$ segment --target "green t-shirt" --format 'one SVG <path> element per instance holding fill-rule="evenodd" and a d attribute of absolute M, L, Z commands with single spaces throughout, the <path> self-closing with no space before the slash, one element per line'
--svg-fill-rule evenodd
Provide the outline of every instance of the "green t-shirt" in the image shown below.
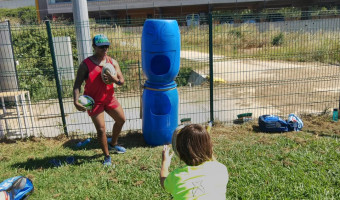
<path fill-rule="evenodd" d="M 226 189 L 229 177 L 228 172 L 226 166 L 216 161 L 209 161 L 197 166 L 186 166 L 175 170 L 171 172 L 165 180 L 164 185 L 166 191 L 172 194 L 175 200 L 221 200 L 226 198 Z"/>

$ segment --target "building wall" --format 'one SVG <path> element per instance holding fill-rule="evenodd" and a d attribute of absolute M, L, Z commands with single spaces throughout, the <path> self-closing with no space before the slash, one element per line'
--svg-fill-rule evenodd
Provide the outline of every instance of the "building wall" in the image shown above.
<path fill-rule="evenodd" d="M 154 15 L 155 9 L 151 8 L 146 8 L 148 9 L 137 9 L 125 10 L 121 10 L 115 11 L 117 10 L 105 11 L 101 11 L 99 12 L 95 11 L 89 12 L 89 18 L 102 19 L 118 19 L 116 20 L 127 19 L 129 16 L 131 19 L 138 18 L 145 18 L 150 17 L 148 18 L 154 17 Z"/>
<path fill-rule="evenodd" d="M 330 6 L 340 6 L 340 0 L 265 0 L 216 0 L 212 1 L 200 0 L 157 0 L 109 0 L 105 1 L 89 1 L 88 4 L 89 17 L 97 19 L 127 19 L 174 16 L 183 16 L 194 13 L 199 14 L 207 14 L 211 11 L 240 10 L 243 9 L 261 10 L 264 8 L 297 7 L 299 7 L 303 10 L 308 10 L 308 7 L 313 5 Z M 46 15 L 51 18 L 52 15 L 58 17 L 68 18 L 68 17 L 72 18 L 72 2 L 52 4 L 47 3 L 49 0 L 39 0 L 39 5 L 43 2 L 45 2 L 45 8 L 42 10 L 47 10 L 48 14 L 40 12 L 42 20 Z"/>
<path fill-rule="evenodd" d="M 35 6 L 35 0 L 0 0 L 0 8 L 7 8 L 11 9 L 30 6 Z"/>

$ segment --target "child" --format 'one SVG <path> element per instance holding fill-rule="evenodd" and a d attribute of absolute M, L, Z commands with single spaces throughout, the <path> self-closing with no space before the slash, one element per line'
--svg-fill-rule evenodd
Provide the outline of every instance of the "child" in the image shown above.
<path fill-rule="evenodd" d="M 213 159 L 213 151 L 212 144 L 208 131 L 200 125 L 196 124 L 192 124 L 186 126 L 178 131 L 175 132 L 173 136 L 173 142 L 172 144 L 174 151 L 179 158 L 186 163 L 186 166 L 176 169 L 169 174 L 169 168 L 173 154 L 169 155 L 169 151 L 170 149 L 168 145 L 164 145 L 162 155 L 162 165 L 160 175 L 160 182 L 163 188 L 172 195 L 175 200 L 182 199 L 195 199 L 218 200 L 226 198 L 226 189 L 229 177 L 226 166 Z"/>

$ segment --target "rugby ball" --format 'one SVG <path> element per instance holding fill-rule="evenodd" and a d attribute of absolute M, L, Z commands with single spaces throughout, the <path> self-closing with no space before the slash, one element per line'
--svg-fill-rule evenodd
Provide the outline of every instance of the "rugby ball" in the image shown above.
<path fill-rule="evenodd" d="M 84 106 L 87 110 L 91 110 L 93 107 L 95 103 L 93 98 L 89 96 L 85 95 L 81 95 L 78 100 L 78 102 Z"/>
<path fill-rule="evenodd" d="M 106 63 L 103 67 L 102 69 L 101 76 L 104 83 L 109 84 L 105 82 L 104 79 L 104 74 L 107 72 L 105 71 L 109 71 L 110 74 L 114 76 L 116 75 L 116 71 L 114 67 L 111 63 Z"/>

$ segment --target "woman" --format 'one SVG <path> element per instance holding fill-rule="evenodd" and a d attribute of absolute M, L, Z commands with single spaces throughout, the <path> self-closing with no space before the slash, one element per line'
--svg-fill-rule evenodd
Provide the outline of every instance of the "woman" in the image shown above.
<path fill-rule="evenodd" d="M 95 35 L 92 41 L 92 45 L 94 50 L 94 54 L 83 61 L 79 67 L 73 90 L 75 108 L 80 111 L 86 111 L 85 107 L 81 105 L 78 101 L 80 94 L 81 85 L 85 81 L 84 95 L 88 95 L 94 99 L 95 104 L 91 110 L 88 110 L 88 114 L 91 118 L 96 128 L 98 139 L 105 157 L 103 164 L 106 165 L 111 165 L 111 158 L 108 151 L 112 149 L 119 153 L 125 153 L 125 148 L 118 145 L 118 137 L 125 122 L 125 117 L 124 112 L 120 104 L 115 97 L 113 84 L 122 85 L 124 84 L 124 78 L 120 69 L 118 62 L 107 55 L 108 49 L 110 45 L 108 38 L 104 35 Z M 104 116 L 104 111 L 113 118 L 115 122 L 112 131 L 112 139 L 110 144 L 107 143 L 106 130 Z M 112 64 L 115 68 L 117 74 L 112 76 L 109 72 L 105 73 L 102 80 L 101 73 L 103 66 L 108 63 Z"/>

